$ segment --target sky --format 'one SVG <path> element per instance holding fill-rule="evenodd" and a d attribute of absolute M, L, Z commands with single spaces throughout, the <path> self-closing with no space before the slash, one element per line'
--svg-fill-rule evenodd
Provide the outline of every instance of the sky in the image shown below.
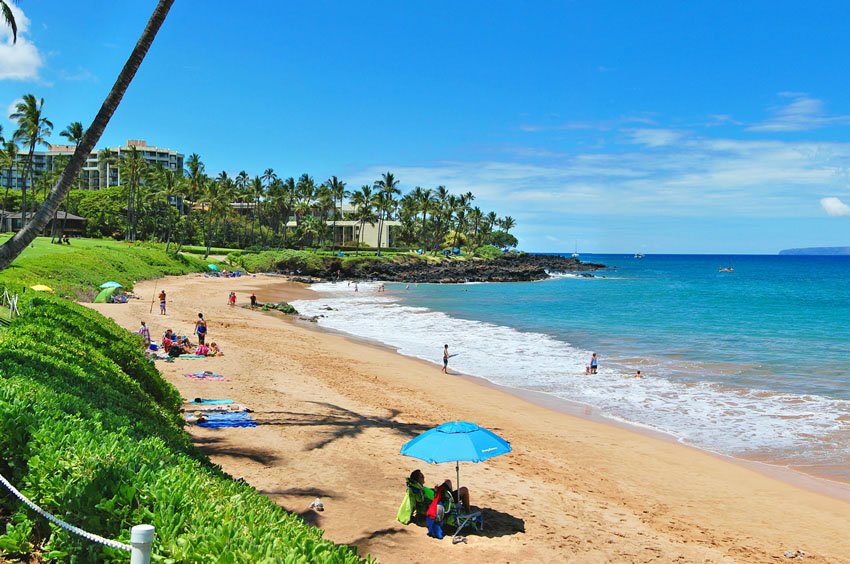
<path fill-rule="evenodd" d="M 516 218 L 515 233 L 523 250 L 592 253 L 773 253 L 793 247 L 850 245 L 850 77 L 848 72 L 850 4 L 844 2 L 676 1 L 433 1 L 387 2 L 177 0 L 151 50 L 97 147 L 121 146 L 129 139 L 145 139 L 152 145 L 200 155 L 209 174 L 246 172 L 257 176 L 270 167 L 282 178 L 308 173 L 320 182 L 336 174 L 353 190 L 391 171 L 404 189 L 446 187 L 453 193 L 473 192 L 477 207 Z M 91 122 L 154 8 L 154 1 L 115 2 L 18 0 L 19 38 L 13 47 L 8 29 L 0 29 L 0 109 L 8 110 L 26 92 L 45 99 L 45 114 L 55 124 L 54 144 L 66 142 L 57 134 L 72 121 Z M 7 137 L 15 130 L 5 114 L 0 120 Z"/>

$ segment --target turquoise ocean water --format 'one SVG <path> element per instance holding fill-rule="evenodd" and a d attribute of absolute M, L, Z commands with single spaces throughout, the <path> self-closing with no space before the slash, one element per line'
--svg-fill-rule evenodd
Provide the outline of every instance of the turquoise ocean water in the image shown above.
<path fill-rule="evenodd" d="M 642 259 L 624 255 L 583 255 L 580 260 L 608 265 L 591 279 L 566 275 L 531 283 L 442 285 L 387 284 L 385 293 L 376 292 L 376 284 L 360 284 L 358 293 L 345 283 L 318 285 L 322 299 L 295 305 L 306 314 L 324 314 L 321 325 L 395 346 L 401 353 L 439 363 L 444 342 L 454 354 L 449 368 L 508 386 L 541 391 L 596 407 L 606 417 L 665 432 L 686 443 L 725 454 L 798 468 L 819 475 L 850 482 L 850 257 L 648 255 Z M 600 355 L 600 374 L 588 378 L 583 373 L 591 352 Z M 647 377 L 641 380 L 627 377 L 639 368 Z M 718 269 L 731 264 L 735 272 L 721 273 Z M 318 309 L 329 304 L 334 311 Z"/>

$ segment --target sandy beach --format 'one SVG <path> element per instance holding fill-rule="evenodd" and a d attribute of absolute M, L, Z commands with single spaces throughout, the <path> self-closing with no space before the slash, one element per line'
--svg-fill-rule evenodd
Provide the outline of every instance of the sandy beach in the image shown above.
<path fill-rule="evenodd" d="M 803 478 L 795 485 L 782 472 L 766 472 L 657 437 L 573 415 L 536 397 L 513 394 L 471 378 L 441 374 L 439 366 L 401 356 L 388 349 L 319 330 L 314 323 L 227 305 L 228 292 L 236 291 L 240 307 L 254 290 L 261 302 L 308 298 L 310 289 L 269 276 L 217 279 L 195 275 L 139 283 L 133 291 L 143 299 L 126 304 L 88 304 L 133 332 L 144 319 L 157 339 L 167 327 L 190 336 L 198 312 L 203 312 L 209 323 L 208 342 L 218 342 L 226 356 L 157 364 L 167 379 L 187 398 L 229 398 L 254 410 L 257 428 L 208 429 L 188 427 L 197 445 L 234 477 L 241 477 L 282 506 L 323 528 L 333 542 L 352 545 L 384 562 L 565 562 L 765 562 L 787 560 L 786 551 L 803 551 L 807 562 L 850 562 L 850 540 L 844 531 L 850 519 L 849 488 Z M 449 420 L 471 420 L 510 440 L 514 452 L 482 463 L 461 465 L 461 482 L 471 490 L 472 504 L 483 509 L 486 527 L 482 534 L 470 534 L 465 545 L 430 539 L 421 525 L 401 525 L 394 519 L 404 493 L 405 476 L 421 467 L 429 485 L 454 476 L 454 465 L 430 465 L 399 455 L 400 446 L 418 433 Z M 196 381 L 183 374 L 205 370 L 224 374 L 226 381 Z M 168 314 L 162 317 L 150 299 L 163 288 L 168 293 Z M 318 514 L 307 508 L 317 496 L 326 510 Z"/>

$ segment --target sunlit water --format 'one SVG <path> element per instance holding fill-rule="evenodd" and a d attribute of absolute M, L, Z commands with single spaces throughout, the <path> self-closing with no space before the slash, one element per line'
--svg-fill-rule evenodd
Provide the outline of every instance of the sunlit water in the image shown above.
<path fill-rule="evenodd" d="M 786 465 L 829 467 L 828 477 L 849 480 L 850 430 L 850 257 L 722 256 L 648 256 L 640 260 L 620 255 L 582 256 L 610 266 L 593 278 L 566 276 L 534 283 L 431 285 L 386 284 L 386 292 L 379 293 L 375 284 L 359 284 L 357 293 L 346 283 L 316 285 L 321 299 L 295 303 L 301 313 L 321 316 L 320 325 L 389 344 L 404 354 L 441 364 L 443 343 L 450 344 L 452 370 L 479 376 L 501 385 L 541 391 L 597 407 L 604 416 L 666 432 L 691 445 L 731 455 Z M 599 353 L 599 375 L 584 376 L 591 352 Z M 647 377 L 640 380 L 627 377 L 639 368 Z M 720 273 L 717 268 L 731 264 L 733 273 Z"/>

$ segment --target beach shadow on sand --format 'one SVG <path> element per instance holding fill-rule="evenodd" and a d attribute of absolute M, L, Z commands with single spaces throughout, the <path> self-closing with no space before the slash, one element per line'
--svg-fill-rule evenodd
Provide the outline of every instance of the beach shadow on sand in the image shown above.
<path fill-rule="evenodd" d="M 354 438 L 363 433 L 365 429 L 376 428 L 391 429 L 404 436 L 411 438 L 431 428 L 433 426 L 414 423 L 405 423 L 394 420 L 401 412 L 397 410 L 389 410 L 387 416 L 369 416 L 325 402 L 309 402 L 323 409 L 321 413 L 313 413 L 290 411 L 270 411 L 254 413 L 254 418 L 259 425 L 272 425 L 326 428 L 324 437 L 313 443 L 306 445 L 305 450 L 321 449 L 339 439 Z"/>
<path fill-rule="evenodd" d="M 476 510 L 481 511 L 484 521 L 484 529 L 476 531 L 474 528 L 467 526 L 461 532 L 463 536 L 475 536 L 491 538 L 495 538 L 512 535 L 520 533 L 525 533 L 525 524 L 524 520 L 507 513 L 491 508 L 481 508 Z M 417 518 L 409 524 L 421 530 L 424 535 L 426 533 L 425 518 Z M 454 532 L 452 526 L 444 530 L 446 536 L 451 537 Z"/>
<path fill-rule="evenodd" d="M 272 452 L 260 449 L 247 447 L 243 445 L 236 445 L 228 444 L 229 440 L 225 438 L 211 437 L 193 437 L 193 442 L 198 449 L 208 456 L 225 456 L 242 459 L 250 460 L 267 466 L 279 461 L 280 457 Z"/>

